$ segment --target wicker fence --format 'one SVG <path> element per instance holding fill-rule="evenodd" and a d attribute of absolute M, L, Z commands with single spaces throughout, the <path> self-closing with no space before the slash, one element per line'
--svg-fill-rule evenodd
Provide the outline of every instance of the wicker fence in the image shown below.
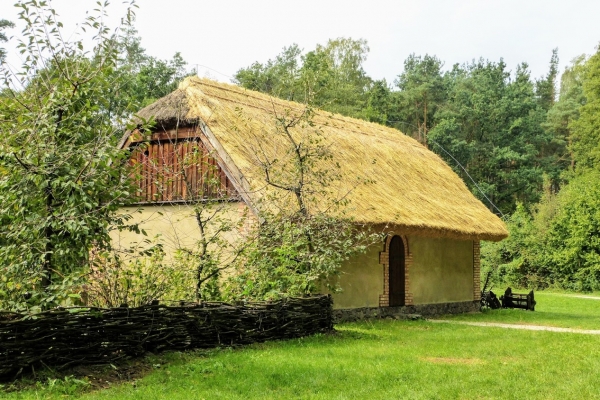
<path fill-rule="evenodd" d="M 21 372 L 41 366 L 61 368 L 77 364 L 104 364 L 125 358 L 139 356 L 149 351 L 176 350 L 222 346 L 232 346 L 264 341 L 300 337 L 333 329 L 331 296 L 314 296 L 305 298 L 293 298 L 271 303 L 246 303 L 239 305 L 220 303 L 182 304 L 165 306 L 158 304 L 132 308 L 61 308 L 31 316 L 9 313 L 0 313 L 0 377 L 13 377 Z"/>

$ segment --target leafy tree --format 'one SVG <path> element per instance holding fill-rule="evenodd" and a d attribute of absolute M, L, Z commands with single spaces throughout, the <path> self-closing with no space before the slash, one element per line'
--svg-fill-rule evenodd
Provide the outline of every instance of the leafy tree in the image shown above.
<path fill-rule="evenodd" d="M 444 63 L 436 57 L 427 55 L 423 57 L 412 54 L 404 61 L 404 72 L 400 75 L 395 83 L 400 90 L 399 97 L 400 119 L 408 124 L 401 129 L 407 130 L 420 142 L 427 145 L 427 134 L 434 124 L 434 117 L 437 110 L 445 100 L 446 92 L 441 70 Z"/>
<path fill-rule="evenodd" d="M 0 19 L 0 42 L 5 42 L 9 40 L 3 31 L 8 28 L 14 28 L 14 24 L 10 21 L 4 19 Z M 6 55 L 6 51 L 2 48 L 0 48 L 0 63 L 3 61 Z"/>
<path fill-rule="evenodd" d="M 367 75 L 362 66 L 367 56 L 369 49 L 365 39 L 355 40 L 348 38 L 338 38 L 328 41 L 326 45 L 317 45 L 316 49 L 303 54 L 296 44 L 285 48 L 276 58 L 265 63 L 254 62 L 250 67 L 240 69 L 235 75 L 234 81 L 244 87 L 270 94 L 276 97 L 301 102 L 308 102 L 322 109 L 351 116 L 360 116 L 364 113 L 372 80 Z"/>
<path fill-rule="evenodd" d="M 163 60 L 147 55 L 137 31 L 133 26 L 129 25 L 123 29 L 122 33 L 112 38 L 114 47 L 118 52 L 118 57 L 113 69 L 109 72 L 114 80 L 120 84 L 109 89 L 105 96 L 108 101 L 106 108 L 112 118 L 121 121 L 126 121 L 137 111 L 158 99 L 172 92 L 185 77 L 190 75 L 186 68 L 187 63 L 178 51 L 171 60 Z M 123 132 L 116 132 L 119 137 Z"/>
<path fill-rule="evenodd" d="M 584 172 L 570 181 L 557 196 L 558 206 L 550 227 L 546 235 L 545 251 L 548 260 L 546 264 L 550 270 L 550 281 L 562 287 L 584 291 L 596 290 L 600 289 L 600 173 L 596 170 Z"/>
<path fill-rule="evenodd" d="M 366 105 L 366 94 L 372 82 L 363 69 L 363 64 L 367 57 L 369 50 L 366 40 L 362 39 L 356 40 L 349 38 L 339 38 L 331 40 L 324 46 L 318 45 L 314 52 L 314 56 L 324 58 L 329 71 L 327 75 L 327 85 L 313 86 L 314 97 L 309 99 L 316 107 L 350 116 L 359 116 Z M 308 70 L 308 64 L 303 73 L 316 72 L 313 70 Z"/>
<path fill-rule="evenodd" d="M 227 291 L 230 297 L 248 299 L 271 299 L 288 296 L 299 296 L 313 293 L 330 283 L 338 274 L 343 262 L 365 250 L 368 245 L 381 238 L 373 233 L 362 230 L 343 214 L 348 201 L 339 197 L 335 188 L 341 178 L 339 169 L 330 150 L 330 145 L 320 128 L 312 122 L 312 109 L 308 107 L 299 113 L 288 110 L 274 113 L 275 134 L 279 144 L 274 152 L 259 145 L 274 133 L 266 133 L 262 130 L 253 132 L 254 139 L 248 142 L 249 149 L 255 150 L 255 161 L 264 174 L 266 185 L 257 206 L 260 221 L 236 273 L 229 280 Z M 334 283 L 330 288 L 337 289 Z"/>
<path fill-rule="evenodd" d="M 553 191 L 557 192 L 562 174 L 567 168 L 574 169 L 575 163 L 571 142 L 572 136 L 572 129 L 571 122 L 579 119 L 580 108 L 585 102 L 582 83 L 584 70 L 585 56 L 581 56 L 574 59 L 570 66 L 566 68 L 561 77 L 560 91 L 558 99 L 548 111 L 546 120 L 542 125 L 549 135 L 549 140 L 540 152 L 548 157 L 550 161 L 549 165 L 545 170 L 552 180 Z"/>
<path fill-rule="evenodd" d="M 599 197 L 600 179 L 594 154 L 597 143 L 595 122 L 598 113 L 593 104 L 598 96 L 594 92 L 599 87 L 594 70 L 598 63 L 597 54 L 586 60 L 584 56 L 576 58 L 566 70 L 561 79 L 560 99 L 549 109 L 543 128 L 553 135 L 553 141 L 545 146 L 555 146 L 555 156 L 560 156 L 565 169 L 569 166 L 569 161 L 578 162 L 568 172 L 564 171 L 562 178 L 568 180 L 561 186 L 556 186 L 549 174 L 544 185 L 545 189 L 540 202 L 529 207 L 518 206 L 516 212 L 507 220 L 511 236 L 503 242 L 485 245 L 482 249 L 482 259 L 490 268 L 496 266 L 500 278 L 517 285 L 537 287 L 557 286 L 563 288 L 588 291 L 600 288 L 600 263 L 598 243 L 600 243 L 600 208 Z M 564 144 L 572 140 L 570 148 Z M 542 147 L 542 152 L 549 149 Z"/>
<path fill-rule="evenodd" d="M 364 113 L 365 119 L 385 125 L 390 121 L 398 120 L 397 113 L 397 107 L 394 94 L 385 79 L 375 81 L 368 92 L 367 108 Z"/>
<path fill-rule="evenodd" d="M 600 164 L 600 53 L 600 49 L 585 63 L 585 68 L 582 87 L 586 102 L 579 110 L 580 115 L 578 119 L 572 121 L 568 126 L 572 129 L 571 140 L 572 140 L 571 147 L 575 161 L 577 170 L 581 171 L 597 169 Z"/>
<path fill-rule="evenodd" d="M 507 222 L 511 235 L 507 240 L 497 243 L 487 243 L 482 250 L 482 259 L 486 269 L 496 270 L 498 281 L 525 287 L 543 288 L 551 286 L 574 290 L 594 291 L 600 288 L 600 175 L 597 171 L 588 171 L 575 177 L 556 194 L 548 190 L 537 205 L 530 212 L 520 204 Z"/>
<path fill-rule="evenodd" d="M 106 248 L 110 245 L 109 231 L 112 226 L 123 227 L 129 215 L 115 213 L 117 208 L 131 194 L 122 166 L 128 154 L 116 148 L 114 139 L 115 127 L 108 109 L 107 93 L 123 84 L 113 73 L 119 56 L 108 27 L 103 24 L 107 3 L 102 3 L 96 13 L 88 17 L 81 27 L 94 31 L 94 48 L 86 53 L 83 38 L 70 42 L 64 41 L 55 12 L 44 2 L 30 0 L 17 3 L 21 10 L 19 17 L 27 24 L 18 46 L 25 59 L 21 73 L 15 75 L 3 68 L 6 99 L 0 105 L 0 167 L 7 172 L 0 177 L 0 215 L 11 217 L 3 222 L 1 237 L 4 244 L 0 249 L 0 264 L 4 270 L 0 282 L 0 308 L 20 309 L 31 306 L 44 308 L 58 303 L 72 293 L 75 278 L 88 263 L 90 248 Z M 134 3 L 128 9 L 125 25 L 132 21 Z"/>
<path fill-rule="evenodd" d="M 553 50 L 548 74 L 543 78 L 536 81 L 535 88 L 539 103 L 543 109 L 548 110 L 554 105 L 557 96 L 556 89 L 558 74 L 558 65 L 559 61 L 557 48 L 553 49 Z"/>
<path fill-rule="evenodd" d="M 264 64 L 257 62 L 246 68 L 242 68 L 236 72 L 234 78 L 237 83 L 248 89 L 270 94 L 283 99 L 295 101 L 303 101 L 305 95 L 300 84 L 300 78 L 301 50 L 296 43 L 283 48 L 282 52 L 273 60 L 269 60 Z"/>
<path fill-rule="evenodd" d="M 525 63 L 518 67 L 513 78 L 502 60 L 497 63 L 482 60 L 462 67 L 457 65 L 446 76 L 449 90 L 448 100 L 437 116 L 437 124 L 429 134 L 430 141 L 437 144 L 433 147 L 464 179 L 474 193 L 489 205 L 488 198 L 505 214 L 513 210 L 517 200 L 529 205 L 539 199 L 543 178 L 543 162 L 539 158 L 539 147 L 548 139 L 540 126 L 546 115 L 537 103 L 533 86 Z M 478 186 L 473 183 L 456 164 L 455 159 L 463 165 Z"/>
<path fill-rule="evenodd" d="M 540 248 L 535 232 L 531 214 L 520 202 L 514 211 L 506 220 L 510 233 L 508 238 L 500 242 L 495 243 L 483 242 L 481 250 L 482 276 L 487 276 L 488 271 L 492 273 L 492 280 L 496 285 L 501 284 L 515 285 L 519 287 L 528 287 L 533 286 L 537 288 L 545 286 L 543 280 L 539 278 L 539 274 L 536 255 Z"/>

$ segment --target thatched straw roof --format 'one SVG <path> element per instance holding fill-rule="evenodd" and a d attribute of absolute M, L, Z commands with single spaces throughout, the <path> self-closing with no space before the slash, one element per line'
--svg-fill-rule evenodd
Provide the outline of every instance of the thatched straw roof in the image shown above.
<path fill-rule="evenodd" d="M 312 117 L 312 125 L 300 124 L 292 129 L 298 138 L 307 137 L 317 131 L 332 153 L 332 162 L 339 163 L 340 186 L 332 189 L 339 194 L 347 194 L 349 216 L 360 223 L 389 225 L 394 231 L 410 235 L 480 240 L 500 240 L 508 236 L 505 224 L 472 195 L 464 183 L 441 158 L 411 138 L 394 129 L 377 124 L 317 110 Z M 265 187 L 265 175 L 258 162 L 257 152 L 263 152 L 268 157 L 285 159 L 283 140 L 276 132 L 275 115 L 299 115 L 305 109 L 303 105 L 278 99 L 233 85 L 193 77 L 185 80 L 176 91 L 140 111 L 138 115 L 146 119 L 153 116 L 159 124 L 172 125 L 176 121 L 183 123 L 197 123 L 218 153 L 226 168 L 232 172 L 234 184 L 246 194 L 245 199 L 254 202 Z M 316 199 L 311 207 L 319 207 Z"/>
<path fill-rule="evenodd" d="M 175 91 L 144 108 L 136 116 L 149 120 L 152 117 L 163 126 L 168 127 L 179 125 L 195 124 L 199 118 L 190 116 L 189 118 L 185 117 L 190 113 L 190 106 L 187 97 L 186 91 L 181 89 L 176 89 Z"/>

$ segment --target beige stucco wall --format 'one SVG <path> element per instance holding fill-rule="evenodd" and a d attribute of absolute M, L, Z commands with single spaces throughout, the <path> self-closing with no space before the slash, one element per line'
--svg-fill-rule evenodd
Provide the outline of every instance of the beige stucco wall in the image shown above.
<path fill-rule="evenodd" d="M 473 242 L 448 239 L 437 239 L 410 236 L 408 242 L 413 261 L 409 268 L 409 285 L 407 289 L 413 294 L 413 304 L 427 304 L 466 301 L 473 300 Z M 199 232 L 192 208 L 184 205 L 161 205 L 159 206 L 145 206 L 139 212 L 137 207 L 123 208 L 123 212 L 129 213 L 133 216 L 132 223 L 139 223 L 141 228 L 147 232 L 147 236 L 125 231 L 112 233 L 113 244 L 118 248 L 124 249 L 134 247 L 138 244 L 140 248 L 146 248 L 151 245 L 143 242 L 147 240 L 161 243 L 165 251 L 167 260 L 172 258 L 176 248 L 193 248 L 199 237 Z M 383 265 L 379 263 L 379 253 L 384 250 L 384 242 L 371 245 L 365 253 L 359 255 L 344 263 L 338 280 L 343 292 L 333 294 L 335 309 L 367 307 L 378 307 L 380 295 L 384 294 L 384 272 Z M 222 212 L 223 218 L 239 220 L 247 208 L 243 203 L 226 203 Z M 236 229 L 227 233 L 227 240 L 234 242 L 242 237 L 244 231 Z"/>
<path fill-rule="evenodd" d="M 344 263 L 342 267 L 339 282 L 342 292 L 333 294 L 334 308 L 338 309 L 368 307 L 379 307 L 379 295 L 383 293 L 383 268 L 379 261 L 379 253 L 382 249 L 382 244 L 376 244 L 368 248 L 366 252 Z"/>
<path fill-rule="evenodd" d="M 148 205 L 140 207 L 123 207 L 120 212 L 129 214 L 133 217 L 128 223 L 133 224 L 138 223 L 140 229 L 146 230 L 147 236 L 128 231 L 113 231 L 111 235 L 113 246 L 118 249 L 124 249 L 133 248 L 138 250 L 147 248 L 152 245 L 144 242 L 148 240 L 154 243 L 161 243 L 167 260 L 171 259 L 175 251 L 179 248 L 193 249 L 200 237 L 200 233 L 192 207 L 185 205 Z M 243 203 L 232 202 L 220 204 L 219 218 L 226 219 L 232 221 L 238 221 L 243 218 L 246 207 Z M 224 233 L 223 238 L 234 243 L 243 234 L 239 229 L 235 229 Z"/>
<path fill-rule="evenodd" d="M 413 304 L 426 304 L 465 301 L 473 300 L 473 242 L 448 239 L 439 239 L 415 237 L 408 237 L 410 251 L 413 256 L 413 263 L 409 271 L 410 289 L 413 295 Z"/>
<path fill-rule="evenodd" d="M 412 265 L 408 265 L 409 271 L 409 281 L 407 289 L 413 294 L 413 305 L 467 301 L 473 300 L 473 242 L 449 239 L 441 239 L 418 237 L 408 237 L 409 248 L 412 255 Z M 339 282 L 343 292 L 333 294 L 334 308 L 339 309 L 367 307 L 378 307 L 380 295 L 384 293 L 384 279 L 383 266 L 379 262 L 379 253 L 384 250 L 384 243 L 378 243 L 368 248 L 367 252 L 348 261 L 342 266 Z"/>

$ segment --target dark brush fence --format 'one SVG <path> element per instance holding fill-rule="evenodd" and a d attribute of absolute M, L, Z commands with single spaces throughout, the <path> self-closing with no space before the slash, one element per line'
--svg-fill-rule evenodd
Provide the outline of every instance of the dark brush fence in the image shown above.
<path fill-rule="evenodd" d="M 60 308 L 33 315 L 0 313 L 0 376 L 7 378 L 41 366 L 62 368 L 78 364 L 90 365 L 111 363 L 120 359 L 139 356 L 147 352 L 241 345 L 272 340 L 295 338 L 333 330 L 331 295 L 322 295 L 302 298 L 290 298 L 276 302 L 255 302 L 238 304 L 212 303 L 166 305 L 156 304 L 132 308 Z"/>

